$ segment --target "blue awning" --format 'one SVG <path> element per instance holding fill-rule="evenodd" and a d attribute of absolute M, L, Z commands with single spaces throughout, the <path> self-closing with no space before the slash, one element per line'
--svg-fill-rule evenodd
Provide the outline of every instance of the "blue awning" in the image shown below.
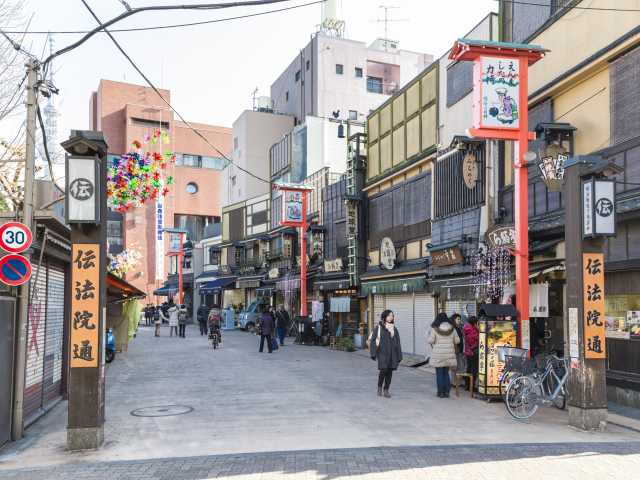
<path fill-rule="evenodd" d="M 217 279 L 220 273 L 217 271 L 205 271 L 199 275 L 195 278 L 195 284 L 213 281 Z"/>
<path fill-rule="evenodd" d="M 211 293 L 215 291 L 223 289 L 227 287 L 232 284 L 235 284 L 236 277 L 222 277 L 211 281 L 201 284 L 199 289 L 201 293 Z"/>
<path fill-rule="evenodd" d="M 178 290 L 178 285 L 174 283 L 166 283 L 160 288 L 155 290 L 153 293 L 156 296 L 170 296 L 175 294 Z"/>

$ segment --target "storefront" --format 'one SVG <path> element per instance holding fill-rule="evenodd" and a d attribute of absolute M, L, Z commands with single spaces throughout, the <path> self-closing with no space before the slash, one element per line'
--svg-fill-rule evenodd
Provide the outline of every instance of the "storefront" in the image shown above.
<path fill-rule="evenodd" d="M 264 275 L 252 275 L 250 276 L 243 276 L 238 278 L 236 282 L 236 288 L 242 290 L 244 294 L 244 305 L 250 305 L 258 298 L 257 289 L 261 286 Z"/>
<path fill-rule="evenodd" d="M 300 314 L 300 279 L 298 274 L 294 276 L 287 276 L 276 281 L 275 288 L 275 293 L 276 305 L 284 305 L 285 309 L 293 319 Z"/>
<path fill-rule="evenodd" d="M 222 308 L 228 305 L 235 305 L 232 303 L 225 302 L 225 291 L 231 287 L 235 286 L 236 281 L 236 277 L 220 277 L 202 283 L 198 283 L 198 289 L 201 296 L 201 304 L 211 307 L 215 307 Z"/>

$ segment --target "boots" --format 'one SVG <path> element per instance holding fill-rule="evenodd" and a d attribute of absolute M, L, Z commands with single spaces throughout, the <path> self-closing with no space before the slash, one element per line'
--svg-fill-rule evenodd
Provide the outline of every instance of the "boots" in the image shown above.
<path fill-rule="evenodd" d="M 391 398 L 391 394 L 390 394 L 388 389 L 385 389 L 383 393 L 383 396 L 386 398 Z"/>
<path fill-rule="evenodd" d="M 378 387 L 377 394 L 377 395 L 381 397 L 383 394 L 382 387 Z"/>

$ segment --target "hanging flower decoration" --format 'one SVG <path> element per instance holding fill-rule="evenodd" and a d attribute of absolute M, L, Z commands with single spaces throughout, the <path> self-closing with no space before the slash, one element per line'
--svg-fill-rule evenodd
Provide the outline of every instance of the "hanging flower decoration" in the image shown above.
<path fill-rule="evenodd" d="M 173 177 L 164 175 L 167 167 L 175 161 L 175 154 L 168 150 L 163 153 L 142 151 L 142 143 L 136 140 L 132 143 L 131 151 L 117 158 L 108 166 L 107 183 L 107 195 L 109 206 L 116 211 L 123 213 L 142 205 L 148 200 L 156 200 L 160 195 L 165 196 L 169 191 L 168 186 L 172 185 Z M 157 128 L 152 135 L 145 135 L 144 143 L 154 145 L 160 143 L 165 145 L 171 143 L 168 134 Z"/>
<path fill-rule="evenodd" d="M 513 280 L 511 264 L 511 251 L 505 247 L 493 247 L 495 248 L 482 249 L 474 256 L 472 261 L 476 287 L 476 297 L 489 301 L 493 299 L 502 297 L 506 287 L 510 285 Z"/>
<path fill-rule="evenodd" d="M 113 256 L 109 256 L 109 260 L 107 268 L 109 272 L 121 278 L 123 278 L 125 274 L 137 267 L 142 256 L 137 250 L 132 249 L 128 250 L 124 250 L 120 253 Z"/>

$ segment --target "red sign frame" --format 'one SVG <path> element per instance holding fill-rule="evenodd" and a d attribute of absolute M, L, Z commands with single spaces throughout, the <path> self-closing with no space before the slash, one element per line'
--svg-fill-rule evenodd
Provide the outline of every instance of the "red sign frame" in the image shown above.
<path fill-rule="evenodd" d="M 24 224 L 20 222 L 8 222 L 0 226 L 0 248 L 7 252 L 14 254 L 21 253 L 27 250 L 31 246 L 33 238 L 31 230 Z M 17 227 L 21 229 L 24 233 L 26 238 L 26 242 L 22 247 L 16 248 L 9 247 L 4 241 L 3 239 L 5 231 L 12 227 Z"/>

